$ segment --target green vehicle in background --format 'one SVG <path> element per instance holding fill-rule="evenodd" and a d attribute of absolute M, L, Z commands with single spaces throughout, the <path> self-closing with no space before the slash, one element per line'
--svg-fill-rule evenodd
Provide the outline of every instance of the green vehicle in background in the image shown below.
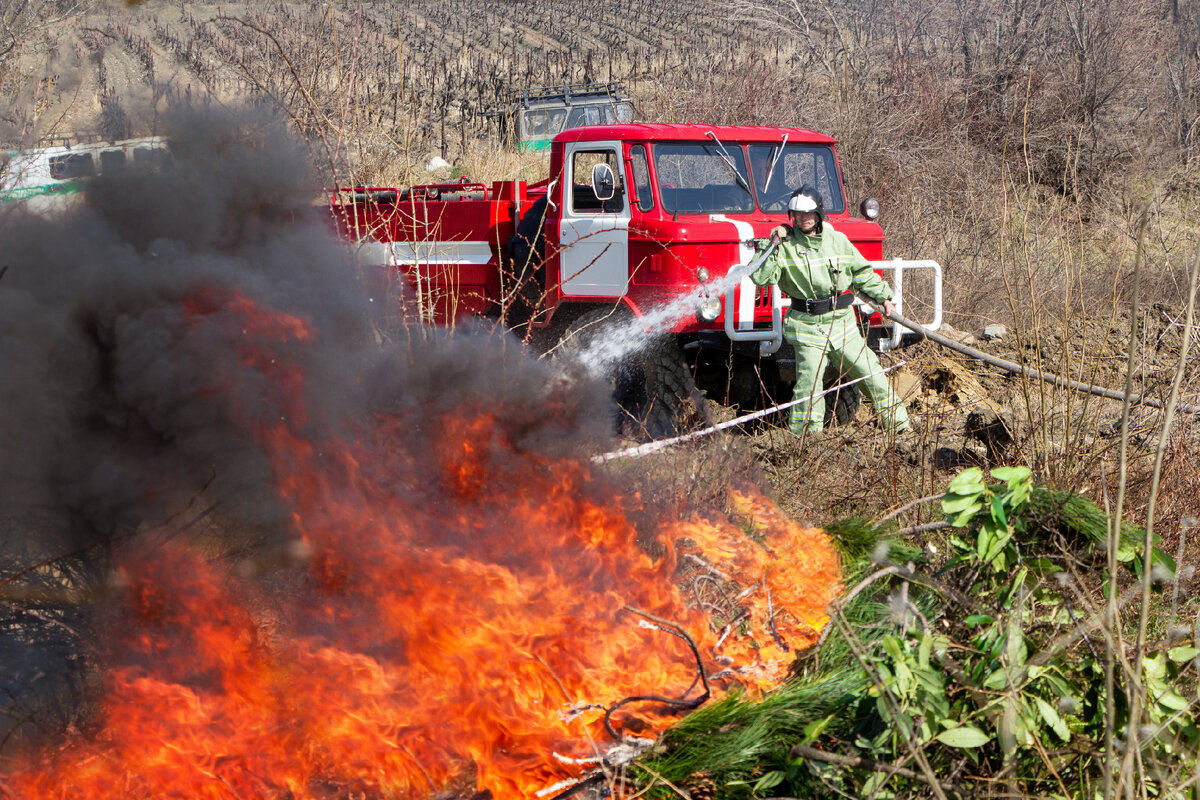
<path fill-rule="evenodd" d="M 524 89 L 514 93 L 508 106 L 495 114 L 500 118 L 501 134 L 506 143 L 522 151 L 549 151 L 551 140 L 564 130 L 592 125 L 628 123 L 634 120 L 634 108 L 632 102 L 622 94 L 620 82 L 577 84 Z"/>
<path fill-rule="evenodd" d="M 44 140 L 39 146 L 29 150 L 0 152 L 0 203 L 30 201 L 40 208 L 50 208 L 62 204 L 87 186 L 88 182 L 98 176 L 128 170 L 146 170 L 156 168 L 169 158 L 168 143 L 164 137 L 148 137 L 113 141 L 90 135 L 55 136 Z"/>

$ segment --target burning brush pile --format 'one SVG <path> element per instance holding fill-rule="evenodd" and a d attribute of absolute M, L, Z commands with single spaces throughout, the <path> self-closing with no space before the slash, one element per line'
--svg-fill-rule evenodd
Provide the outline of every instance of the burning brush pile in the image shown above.
<path fill-rule="evenodd" d="M 785 518 L 750 485 L 730 487 L 721 509 L 698 508 L 654 520 L 652 497 L 626 498 L 586 457 L 606 445 L 604 393 L 527 358 L 510 338 L 481 332 L 404 328 L 400 343 L 380 345 L 370 324 L 380 303 L 317 214 L 269 211 L 314 184 L 295 145 L 272 122 L 191 117 L 175 132 L 176 162 L 169 172 L 96 187 L 86 204 L 45 215 L 10 207 L 1 219 L 8 269 L 0 281 L 0 348 L 4 363 L 4 574 L 0 576 L 4 704 L 0 798 L 131 798 L 554 797 L 596 770 L 629 758 L 681 714 L 733 685 L 761 691 L 781 681 L 797 651 L 816 641 L 839 578 L 837 559 L 826 537 Z M 700 564 L 736 596 L 736 611 L 714 619 L 676 588 L 679 560 Z"/>

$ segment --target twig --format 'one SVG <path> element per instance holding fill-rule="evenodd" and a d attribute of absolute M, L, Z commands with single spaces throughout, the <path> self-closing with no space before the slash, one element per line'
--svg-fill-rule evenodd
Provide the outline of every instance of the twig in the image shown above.
<path fill-rule="evenodd" d="M 954 351 L 1012 373 L 1029 377 L 1056 386 L 1128 403 L 1160 409 L 1164 408 L 1163 402 L 1151 397 L 1133 392 L 1128 380 L 1124 392 L 1068 379 L 995 357 L 981 351 L 968 347 L 935 332 L 930 331 L 894 312 L 888 318 L 920 335 Z M 1177 403 L 1176 412 L 1200 415 L 1200 405 Z M 863 301 L 877 311 L 881 309 Z M 1130 348 L 1130 361 L 1135 350 Z"/>
<path fill-rule="evenodd" d="M 270 39 L 287 67 L 294 80 L 297 87 L 307 103 L 310 111 L 314 116 L 324 122 L 327 127 L 333 128 L 332 122 L 323 112 L 315 100 L 305 87 L 285 49 L 275 36 L 270 32 L 244 19 L 220 13 L 213 19 L 223 21 L 230 21 L 244 26 Z M 332 159 L 336 157 L 336 150 L 332 148 L 324 131 L 317 131 Z M 239 61 L 238 65 L 256 85 L 262 86 L 245 65 Z M 295 117 L 281 100 L 277 100 L 292 117 L 293 121 L 297 121 Z"/>
<path fill-rule="evenodd" d="M 843 608 L 859 594 L 874 582 L 884 577 L 895 574 L 903 574 L 904 568 L 893 565 L 879 570 L 862 580 L 851 590 L 836 601 L 836 608 Z M 817 641 L 817 649 L 824 642 L 832 628 L 832 625 L 826 625 Z"/>
<path fill-rule="evenodd" d="M 1119 637 L 1116 581 L 1117 555 L 1128 482 L 1130 410 L 1133 400 L 1129 395 L 1132 388 L 1135 364 L 1135 345 L 1137 341 L 1141 279 L 1143 273 L 1144 239 L 1150 211 L 1144 207 L 1140 215 L 1135 252 L 1130 317 L 1129 352 L 1125 372 L 1125 397 L 1122 403 L 1118 469 L 1118 481 L 1114 512 L 1110 517 L 1107 539 L 1108 549 L 1108 583 L 1105 610 L 1106 635 L 1104 687 L 1105 714 L 1104 756 L 1101 762 L 1103 777 L 1103 791 L 1106 798 L 1121 795 L 1131 763 L 1127 753 L 1115 777 L 1113 771 L 1117 750 L 1115 683 L 1116 661 L 1127 663 L 1123 639 Z M 1135 693 L 1129 720 L 1131 733 L 1140 723 L 1139 693 Z M 1149 573 L 1151 566 L 1151 552 L 1143 553 L 1145 571 Z M 1130 742 L 1136 749 L 1136 738 Z M 1135 680 L 1141 676 L 1135 673 Z"/>
<path fill-rule="evenodd" d="M 697 573 L 692 578 L 692 592 L 698 604 L 709 607 L 714 611 L 724 614 L 732 603 L 725 590 L 725 586 L 713 575 L 702 573 Z M 719 606 L 715 603 L 703 599 L 701 595 L 701 587 L 705 584 L 712 584 L 714 591 L 725 606 Z"/>
<path fill-rule="evenodd" d="M 242 795 L 232 786 L 224 776 L 214 772 L 213 774 L 233 795 L 237 800 L 241 800 Z"/>
<path fill-rule="evenodd" d="M 41 613 L 30 608 L 25 607 L 6 601 L 0 601 L 0 605 L 16 613 L 20 613 L 25 614 L 47 625 L 59 627 L 80 641 L 84 640 L 80 632 L 63 621 Z"/>
<path fill-rule="evenodd" d="M 547 672 L 558 687 L 562 694 L 564 699 L 569 703 L 575 702 L 557 675 L 543 659 L 541 656 L 535 653 L 534 658 L 545 668 Z"/>
<path fill-rule="evenodd" d="M 398 742 L 400 748 L 409 756 L 428 782 L 432 790 L 436 791 L 438 787 L 433 781 L 431 777 L 422 764 L 403 742 Z"/>
<path fill-rule="evenodd" d="M 1186 368 L 1191 336 L 1183 340 L 1177 365 L 1159 434 L 1152 471 L 1149 497 L 1146 512 L 1145 536 L 1143 543 L 1143 565 L 1141 605 L 1136 638 L 1134 675 L 1142 675 L 1150 616 L 1151 597 L 1154 575 L 1152 554 L 1154 549 L 1154 528 L 1163 462 Z M 1191 271 L 1185 327 L 1190 330 L 1195 317 L 1197 287 L 1200 282 L 1200 250 L 1194 257 Z M 1140 735 L 1141 715 L 1145 704 L 1145 691 L 1134 695 L 1129 718 L 1130 723 L 1129 744 L 1131 750 L 1137 746 Z M 1130 757 L 1127 752 L 1125 763 L 1130 765 Z"/>
<path fill-rule="evenodd" d="M 42 562 L 31 565 L 24 569 L 0 579 L 0 587 L 3 587 L 25 576 L 38 570 L 85 553 L 97 547 L 100 543 L 97 542 L 74 551 L 59 555 L 46 560 Z"/>
<path fill-rule="evenodd" d="M 769 589 L 767 589 L 767 615 L 768 629 L 772 637 L 776 643 L 785 653 L 790 651 L 789 647 L 777 630 L 774 619 L 774 611 L 771 594 Z"/>
<path fill-rule="evenodd" d="M 742 590 L 735 598 L 736 601 L 740 601 L 748 597 L 756 591 L 761 585 L 756 583 L 749 586 Z"/>
<path fill-rule="evenodd" d="M 603 781 L 606 776 L 602 773 L 597 773 L 589 777 L 580 781 L 572 786 L 553 796 L 550 800 L 564 800 L 577 794 L 585 789 L 595 785 Z"/>
<path fill-rule="evenodd" d="M 645 611 L 626 605 L 623 609 L 643 617 L 654 623 L 657 628 L 683 639 L 689 646 L 696 660 L 697 677 L 679 699 L 655 695 L 629 696 L 615 703 L 607 709 L 603 720 L 605 729 L 614 740 L 621 742 L 623 738 L 612 725 L 611 717 L 614 712 L 625 705 L 636 702 L 657 702 L 687 710 L 693 709 L 704 703 L 712 694 L 705 671 L 703 660 L 698 647 L 693 638 L 679 625 Z M 691 700 L 684 699 L 698 681 L 705 689 L 699 697 Z"/>
<path fill-rule="evenodd" d="M 877 520 L 874 524 L 878 524 L 889 521 L 919 505 L 943 498 L 945 493 L 939 493 L 914 500 L 888 513 Z"/>
<path fill-rule="evenodd" d="M 907 536 L 951 527 L 949 522 L 943 520 L 913 526 L 896 531 L 896 535 Z"/>
<path fill-rule="evenodd" d="M 906 580 L 928 588 L 953 601 L 965 609 L 974 611 L 978 605 L 968 596 L 959 590 L 931 576 L 917 574 L 911 563 L 904 567 L 894 565 L 881 569 L 864 579 L 849 592 L 839 598 L 831 607 L 831 616 L 847 606 L 854 598 L 871 584 L 880 579 L 889 575 L 899 575 Z M 828 636 L 832 626 L 827 626 L 823 630 L 815 646 L 818 650 Z"/>
<path fill-rule="evenodd" d="M 856 767 L 903 777 L 913 780 L 918 780 L 931 786 L 935 786 L 948 794 L 965 795 L 963 789 L 954 784 L 933 780 L 920 773 L 898 765 L 878 761 L 862 756 L 849 756 L 820 750 L 798 743 L 791 750 L 791 757 L 801 757 L 836 765 Z"/>
<path fill-rule="evenodd" d="M 689 560 L 693 561 L 707 571 L 727 581 L 733 582 L 733 578 L 727 574 L 718 569 L 714 566 L 698 555 L 693 553 L 687 553 L 683 556 Z"/>
<path fill-rule="evenodd" d="M 1163 317 L 1169 322 L 1171 326 L 1182 328 L 1189 331 L 1200 331 L 1200 326 L 1194 325 L 1186 325 L 1177 321 L 1165 312 L 1161 312 Z"/>
<path fill-rule="evenodd" d="M 731 620 L 724 626 L 720 635 L 714 646 L 714 653 L 718 650 L 735 627 L 749 616 L 749 611 L 743 608 L 740 613 Z"/>
<path fill-rule="evenodd" d="M 679 796 L 685 800 L 692 800 L 690 794 L 675 785 L 665 778 L 644 765 L 639 765 L 639 768 L 651 775 L 655 779 L 662 782 Z"/>

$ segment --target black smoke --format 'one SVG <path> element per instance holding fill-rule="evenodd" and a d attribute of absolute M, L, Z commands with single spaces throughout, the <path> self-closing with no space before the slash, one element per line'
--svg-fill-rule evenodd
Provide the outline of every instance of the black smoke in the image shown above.
<path fill-rule="evenodd" d="M 460 325 L 452 333 L 424 328 L 407 319 L 386 320 L 402 337 L 380 336 L 380 308 L 399 309 L 398 297 L 380 294 L 381 280 L 355 261 L 319 202 L 325 179 L 314 169 L 307 149 L 281 121 L 255 112 L 190 111 L 168 119 L 161 132 L 171 143 L 169 160 L 156 169 L 101 177 L 81 197 L 57 206 L 12 203 L 0 209 L 0 509 L 0 589 L 26 586 L 34 600 L 8 603 L 0 654 L 8 668 L 0 686 L 0 709 L 12 719 L 64 692 L 65 679 L 42 691 L 29 688 L 49 674 L 76 675 L 88 648 L 64 645 L 62 630 L 78 634 L 86 620 L 76 612 L 101 591 L 114 553 L 147 539 L 187 536 L 205 540 L 213 552 L 239 553 L 278 546 L 289 538 L 288 511 L 276 494 L 271 464 L 254 430 L 302 407 L 304 419 L 287 421 L 319 442 L 332 436 L 360 437 L 379 413 L 405 417 L 403 446 L 417 456 L 395 490 L 430 496 L 420 456 L 436 445 L 439 428 L 427 420 L 484 409 L 495 415 L 516 449 L 559 454 L 581 450 L 607 433 L 604 393 L 563 379 L 485 321 Z M 308 340 L 272 340 L 272 365 L 246 363 L 256 333 L 238 327 L 237 298 L 300 320 L 312 334 Z M 303 375 L 300 400 L 286 396 L 295 374 Z M 503 473 L 502 456 L 491 467 Z"/>
<path fill-rule="evenodd" d="M 199 495 L 237 517 L 264 523 L 279 515 L 263 485 L 268 476 L 261 456 L 245 434 L 245 424 L 278 411 L 259 375 L 241 367 L 239 347 L 219 306 L 235 294 L 306 320 L 328 345 L 284 351 L 312 375 L 308 385 L 328 390 L 311 400 L 316 408 L 349 397 L 369 336 L 367 306 L 356 271 L 348 269 L 344 252 L 313 209 L 304 205 L 316 183 L 301 150 L 279 122 L 261 117 L 191 113 L 167 126 L 174 156 L 162 170 L 102 178 L 80 197 L 57 206 L 41 203 L 8 206 L 1 221 L 7 270 L 0 284 L 0 357 L 4 361 L 2 487 L 6 506 L 32 491 L 59 523 L 50 536 L 57 546 L 74 550 L 125 535 L 177 513 Z M 199 301 L 216 307 L 198 321 L 193 306 Z"/>

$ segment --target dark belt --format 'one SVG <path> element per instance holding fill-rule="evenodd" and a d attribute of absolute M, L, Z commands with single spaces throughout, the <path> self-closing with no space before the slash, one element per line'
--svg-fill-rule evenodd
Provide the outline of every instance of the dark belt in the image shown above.
<path fill-rule="evenodd" d="M 801 311 L 811 315 L 822 315 L 851 306 L 855 299 L 852 292 L 846 292 L 821 299 L 808 299 L 792 298 L 792 310 Z"/>

